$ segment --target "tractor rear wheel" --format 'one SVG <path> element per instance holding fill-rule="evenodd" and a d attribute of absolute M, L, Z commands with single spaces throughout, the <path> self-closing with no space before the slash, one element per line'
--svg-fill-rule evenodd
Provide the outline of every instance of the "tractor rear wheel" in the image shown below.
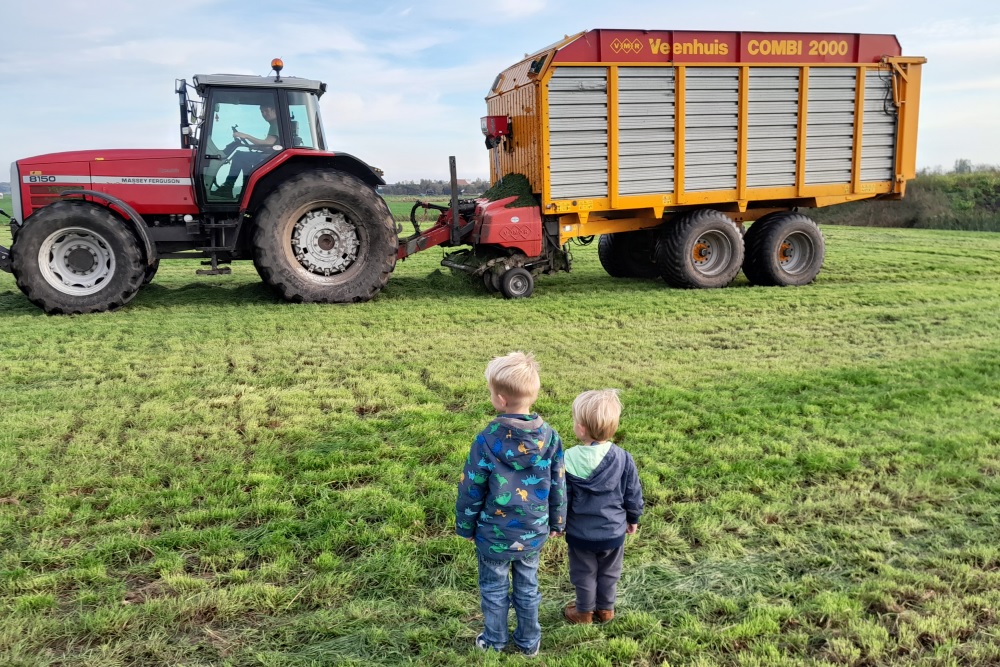
<path fill-rule="evenodd" d="M 12 248 L 12 268 L 18 286 L 31 302 L 52 314 L 80 314 L 114 310 L 128 303 L 142 285 L 146 271 L 138 241 L 124 221 L 107 209 L 89 202 L 65 200 L 54 202 L 37 213 L 20 229 Z"/>
<path fill-rule="evenodd" d="M 795 212 L 779 212 L 765 216 L 750 225 L 745 237 L 746 253 L 743 269 L 746 276 L 752 284 L 763 286 L 782 286 L 805 285 L 813 281 L 821 269 L 825 254 L 825 243 L 817 224 L 810 218 Z"/>
<path fill-rule="evenodd" d="M 726 216 L 720 212 L 709 209 L 701 209 L 681 216 L 666 226 L 657 242 L 656 259 L 663 279 L 671 286 L 683 288 L 719 288 L 728 286 L 739 272 L 744 258 L 743 238 L 737 226 Z"/>
<path fill-rule="evenodd" d="M 361 302 L 373 298 L 385 285 L 395 266 L 398 242 L 395 224 L 387 206 L 373 188 L 351 175 L 333 170 L 313 170 L 289 179 L 268 196 L 258 213 L 252 240 L 254 263 L 264 282 L 288 301 L 334 303 Z"/>
<path fill-rule="evenodd" d="M 654 258 L 655 238 L 650 232 L 637 231 L 601 235 L 598 244 L 598 257 L 604 269 L 610 276 L 618 278 L 635 278 L 654 279 L 660 277 L 660 272 Z"/>

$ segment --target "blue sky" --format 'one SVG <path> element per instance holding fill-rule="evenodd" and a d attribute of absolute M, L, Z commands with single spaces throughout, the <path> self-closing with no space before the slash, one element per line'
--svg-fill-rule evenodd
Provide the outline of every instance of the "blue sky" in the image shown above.
<path fill-rule="evenodd" d="M 285 59 L 285 74 L 320 79 L 329 85 L 322 107 L 328 137 L 335 150 L 351 153 L 383 169 L 389 181 L 447 177 L 449 155 L 457 155 L 460 178 L 487 177 L 488 162 L 477 119 L 485 113 L 484 97 L 497 72 L 567 34 L 593 28 L 894 33 L 906 55 L 926 56 L 917 166 L 950 168 L 959 157 L 978 163 L 1000 164 L 1000 3 L 981 1 L 871 3 L 848 0 L 832 3 L 775 0 L 703 2 L 647 2 L 572 0 L 495 0 L 491 2 L 357 2 L 300 0 L 224 2 L 213 0 L 92 0 L 22 3 L 0 2 L 0 128 L 0 180 L 5 180 L 9 161 L 56 150 L 178 147 L 178 112 L 173 80 L 207 72 L 267 74 L 271 57 Z"/>

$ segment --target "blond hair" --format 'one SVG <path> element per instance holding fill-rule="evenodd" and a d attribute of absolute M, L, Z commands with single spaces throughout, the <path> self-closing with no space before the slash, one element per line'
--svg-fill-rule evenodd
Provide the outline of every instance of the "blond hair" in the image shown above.
<path fill-rule="evenodd" d="M 511 403 L 525 402 L 534 403 L 540 390 L 539 365 L 530 353 L 515 351 L 504 356 L 496 357 L 490 361 L 486 368 L 485 376 L 491 390 L 495 393 L 503 396 Z"/>
<path fill-rule="evenodd" d="M 622 406 L 616 389 L 603 389 L 583 392 L 577 396 L 572 405 L 572 415 L 575 422 L 583 427 L 591 437 L 600 442 L 610 440 L 618 429 Z"/>

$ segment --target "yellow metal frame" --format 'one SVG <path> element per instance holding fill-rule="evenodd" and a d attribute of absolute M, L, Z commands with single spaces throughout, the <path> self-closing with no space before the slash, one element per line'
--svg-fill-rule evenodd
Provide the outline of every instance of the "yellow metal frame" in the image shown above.
<path fill-rule="evenodd" d="M 552 51 L 547 54 L 545 66 L 525 84 L 533 87 L 530 104 L 522 101 L 513 128 L 515 139 L 521 133 L 539 139 L 521 148 L 515 143 L 514 152 L 522 151 L 522 156 L 510 155 L 504 160 L 503 173 L 520 172 L 528 176 L 534 190 L 542 195 L 542 214 L 559 216 L 561 242 L 581 236 L 645 229 L 661 225 L 664 215 L 694 207 L 713 206 L 738 221 L 755 219 L 759 212 L 794 206 L 819 207 L 880 196 L 899 197 L 904 193 L 906 180 L 914 178 L 921 68 L 926 59 L 914 57 L 888 57 L 878 64 L 795 64 L 727 63 L 698 65 L 698 67 L 739 67 L 739 98 L 737 187 L 733 190 L 684 192 L 685 102 L 686 66 L 669 63 L 600 64 L 588 62 L 551 63 Z M 606 66 L 608 73 L 608 197 L 587 199 L 551 199 L 551 180 L 548 87 L 556 68 Z M 619 195 L 618 67 L 672 67 L 675 72 L 675 137 L 674 192 L 644 195 Z M 749 112 L 749 67 L 799 67 L 799 85 L 796 178 L 794 186 L 767 188 L 747 187 Z M 809 71 L 812 67 L 856 67 L 855 118 L 851 182 L 808 186 L 805 182 Z M 892 92 L 898 110 L 895 179 L 883 182 L 861 182 L 861 169 L 865 74 L 875 66 L 893 71 Z M 514 89 L 487 98 L 491 114 L 501 109 L 503 97 L 517 93 Z M 530 164 L 541 165 L 540 173 L 528 173 Z M 536 124 L 529 133 L 523 125 Z M 503 174 L 490 173 L 494 181 Z"/>

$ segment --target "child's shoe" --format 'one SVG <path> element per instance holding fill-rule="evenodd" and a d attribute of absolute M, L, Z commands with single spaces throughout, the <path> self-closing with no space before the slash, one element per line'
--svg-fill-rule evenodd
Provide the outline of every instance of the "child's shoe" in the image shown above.
<path fill-rule="evenodd" d="M 532 649 L 526 649 L 518 647 L 519 652 L 526 657 L 537 657 L 539 653 L 540 647 L 540 639 Z"/>
<path fill-rule="evenodd" d="M 602 610 L 598 609 L 594 614 L 594 620 L 601 623 L 605 623 L 610 621 L 614 618 L 615 614 L 614 610 Z"/>
<path fill-rule="evenodd" d="M 594 611 L 581 612 L 577 611 L 575 602 L 571 602 L 565 606 L 563 613 L 564 617 L 569 623 L 576 624 L 591 624 L 593 620 Z"/>
<path fill-rule="evenodd" d="M 476 637 L 475 642 L 476 647 L 481 650 L 485 652 L 494 651 L 498 652 L 501 650 L 495 648 L 486 641 L 483 634 L 481 634 Z"/>

